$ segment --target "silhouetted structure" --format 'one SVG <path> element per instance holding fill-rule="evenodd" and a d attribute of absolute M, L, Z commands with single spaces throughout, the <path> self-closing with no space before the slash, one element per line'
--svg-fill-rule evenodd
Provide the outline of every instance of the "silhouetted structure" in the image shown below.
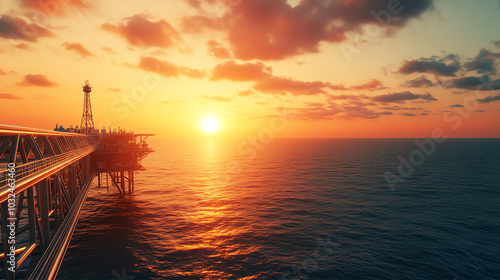
<path fill-rule="evenodd" d="M 90 96 L 90 93 L 92 89 L 88 81 L 86 81 L 84 87 L 83 85 L 83 90 L 85 94 L 84 99 L 83 113 L 80 128 L 83 133 L 88 134 L 89 134 L 90 131 L 94 129 L 94 125 L 92 111 Z"/>

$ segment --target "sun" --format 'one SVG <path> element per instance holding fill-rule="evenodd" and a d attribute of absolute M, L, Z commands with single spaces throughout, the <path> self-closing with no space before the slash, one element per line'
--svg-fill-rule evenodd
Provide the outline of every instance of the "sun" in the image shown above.
<path fill-rule="evenodd" d="M 205 133 L 212 134 L 218 132 L 220 129 L 220 121 L 216 118 L 213 116 L 206 116 L 202 119 L 201 123 L 201 127 L 202 129 Z"/>

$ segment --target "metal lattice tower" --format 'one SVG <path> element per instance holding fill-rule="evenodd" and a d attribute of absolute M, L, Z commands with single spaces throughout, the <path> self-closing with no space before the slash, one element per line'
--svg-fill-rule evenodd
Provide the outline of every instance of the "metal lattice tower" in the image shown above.
<path fill-rule="evenodd" d="M 92 111 L 90 96 L 91 89 L 92 89 L 89 83 L 89 81 L 85 81 L 85 86 L 83 86 L 83 91 L 85 94 L 84 100 L 83 113 L 80 127 L 82 131 L 86 134 L 90 134 L 90 130 L 94 129 L 94 125 Z"/>

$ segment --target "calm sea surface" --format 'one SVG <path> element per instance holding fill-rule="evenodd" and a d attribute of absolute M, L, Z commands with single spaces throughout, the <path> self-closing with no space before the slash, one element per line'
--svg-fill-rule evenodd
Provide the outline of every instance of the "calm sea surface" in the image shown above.
<path fill-rule="evenodd" d="M 411 175 L 391 190 L 384 176 L 386 170 L 398 175 L 399 155 L 406 159 L 418 146 L 411 139 L 276 139 L 270 143 L 253 146 L 247 142 L 210 139 L 191 141 L 151 139 L 151 145 L 157 150 L 142 162 L 147 170 L 136 174 L 136 192 L 131 196 L 121 197 L 115 188 L 92 188 L 57 279 L 372 279 L 500 279 L 500 139 L 450 139 L 436 146 L 435 151 L 429 155 L 413 153 L 413 162 L 419 164 Z"/>

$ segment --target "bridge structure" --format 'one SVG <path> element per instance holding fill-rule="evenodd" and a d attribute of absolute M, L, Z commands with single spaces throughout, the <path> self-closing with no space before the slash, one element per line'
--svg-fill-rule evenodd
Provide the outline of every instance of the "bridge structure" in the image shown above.
<path fill-rule="evenodd" d="M 0 273 L 0 279 L 55 279 L 77 223 L 93 179 L 101 174 L 109 174 L 120 193 L 125 194 L 125 182 L 129 183 L 129 192 L 133 183 L 133 171 L 144 169 L 139 162 L 146 155 L 152 151 L 145 142 L 144 135 L 125 134 L 120 137 L 118 133 L 92 135 L 44 130 L 0 125 L 0 212 L 1 244 L 0 261 L 4 263 Z M 124 141 L 113 140 L 116 136 Z"/>

